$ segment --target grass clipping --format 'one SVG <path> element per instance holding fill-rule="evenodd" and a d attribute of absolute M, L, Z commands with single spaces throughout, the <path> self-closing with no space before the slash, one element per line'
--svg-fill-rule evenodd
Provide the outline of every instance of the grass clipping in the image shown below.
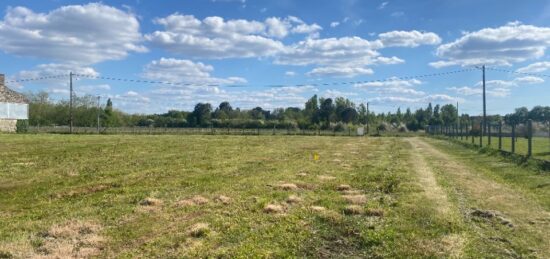
<path fill-rule="evenodd" d="M 38 239 L 36 243 L 40 244 L 36 250 L 38 254 L 31 257 L 38 258 L 42 257 L 51 258 L 87 258 L 98 255 L 102 248 L 103 239 L 99 234 L 101 227 L 97 224 L 90 222 L 74 221 L 70 221 L 63 224 L 52 226 L 48 232 L 39 234 Z"/>

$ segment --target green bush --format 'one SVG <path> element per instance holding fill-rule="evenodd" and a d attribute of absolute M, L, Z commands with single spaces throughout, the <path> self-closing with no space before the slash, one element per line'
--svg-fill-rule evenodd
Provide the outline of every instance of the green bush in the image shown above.
<path fill-rule="evenodd" d="M 28 131 L 28 120 L 18 120 L 16 124 L 16 132 L 19 133 L 27 133 Z"/>

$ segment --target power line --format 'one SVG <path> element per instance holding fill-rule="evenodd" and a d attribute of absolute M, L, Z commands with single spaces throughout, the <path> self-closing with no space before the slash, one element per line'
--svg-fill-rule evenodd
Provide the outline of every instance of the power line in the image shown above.
<path fill-rule="evenodd" d="M 60 79 L 68 77 L 68 75 L 55 75 L 53 76 L 48 76 L 32 78 L 23 79 L 11 80 L 6 81 L 6 83 L 18 83 L 22 82 L 39 81 L 51 79 Z"/>
<path fill-rule="evenodd" d="M 276 84 L 260 85 L 259 87 L 277 88 L 292 87 L 321 86 L 344 85 L 350 85 L 383 82 L 387 82 L 403 80 L 409 80 L 430 77 L 445 76 L 454 74 L 468 72 L 476 69 L 473 68 L 472 68 L 458 70 L 445 72 L 408 76 L 396 76 L 380 79 L 376 79 L 359 81 L 337 82 L 311 83 L 289 84 Z M 100 76 L 81 74 L 73 74 L 73 76 L 82 78 L 93 79 L 116 81 L 135 83 L 155 84 L 159 84 L 179 86 L 197 86 L 220 87 L 252 87 L 252 85 L 223 84 L 201 83 L 177 82 L 146 80 L 122 78 L 114 77 Z M 55 79 L 67 78 L 69 75 L 55 75 L 53 76 L 47 76 L 34 78 L 11 80 L 5 83 L 14 83 L 36 81 Z"/>
<path fill-rule="evenodd" d="M 380 79 L 368 80 L 360 81 L 338 82 L 314 83 L 286 84 L 272 84 L 260 86 L 261 87 L 275 88 L 292 87 L 320 86 L 341 85 L 350 85 L 381 82 L 387 82 L 403 80 L 407 80 L 430 77 L 443 76 L 466 72 L 472 71 L 476 70 L 473 67 L 468 69 L 464 69 L 452 71 L 436 73 L 416 75 L 412 76 L 397 76 Z M 117 81 L 140 83 L 173 85 L 186 86 L 202 86 L 219 87 L 223 86 L 228 87 L 252 87 L 247 85 L 223 84 L 203 84 L 199 83 L 177 82 L 143 80 L 122 78 L 98 76 L 79 74 L 75 74 L 75 76 L 84 78 Z"/>
<path fill-rule="evenodd" d="M 516 74 L 532 76 L 543 77 L 550 77 L 550 75 L 541 74 L 537 73 L 527 73 L 514 71 L 505 69 L 495 68 L 486 67 L 487 70 L 490 70 L 499 72 L 512 73 Z"/>

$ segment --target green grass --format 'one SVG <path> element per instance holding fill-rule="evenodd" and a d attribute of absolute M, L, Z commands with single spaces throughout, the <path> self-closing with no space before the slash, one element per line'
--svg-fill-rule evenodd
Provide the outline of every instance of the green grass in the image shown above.
<path fill-rule="evenodd" d="M 538 137 L 534 137 L 532 141 L 532 153 L 533 157 L 541 159 L 550 161 L 550 138 Z M 515 153 L 523 155 L 527 155 L 528 151 L 528 139 L 523 137 L 517 137 L 516 140 L 515 149 Z M 512 151 L 511 137 L 502 137 L 502 150 L 510 152 Z M 491 137 L 491 148 L 498 149 L 499 145 L 499 137 Z M 487 146 L 489 142 L 488 137 L 483 137 L 482 144 L 483 142 L 483 146 Z M 474 138 L 474 144 L 479 145 L 479 136 Z M 470 137 L 467 141 L 465 137 L 461 140 L 468 143 L 472 143 Z"/>
<path fill-rule="evenodd" d="M 438 214 L 438 208 L 426 196 L 411 167 L 411 148 L 403 138 L 366 138 L 299 136 L 183 136 L 157 135 L 134 136 L 122 135 L 0 135 L 0 256 L 30 257 L 40 255 L 66 255 L 51 247 L 68 247 L 70 252 L 99 257 L 346 257 L 442 257 L 450 250 L 441 241 L 449 237 L 470 235 L 470 228 L 458 212 L 452 218 Z M 367 202 L 358 206 L 367 213 L 349 215 L 343 212 L 349 204 L 336 188 L 345 183 L 367 198 Z M 198 195 L 209 200 L 204 205 L 178 206 L 182 201 Z M 279 204 L 285 209 L 279 213 L 266 213 L 264 209 L 267 204 Z M 303 201 L 291 204 L 286 201 L 290 195 L 298 196 Z M 297 189 L 285 190 L 279 187 L 283 183 L 296 184 Z M 231 199 L 227 204 L 215 201 L 220 194 Z M 325 211 L 315 211 L 311 206 L 323 207 Z M 320 160 L 313 160 L 313 153 L 319 153 Z M 150 200 L 151 205 L 143 205 L 146 199 Z M 372 212 L 383 212 L 381 217 Z"/>

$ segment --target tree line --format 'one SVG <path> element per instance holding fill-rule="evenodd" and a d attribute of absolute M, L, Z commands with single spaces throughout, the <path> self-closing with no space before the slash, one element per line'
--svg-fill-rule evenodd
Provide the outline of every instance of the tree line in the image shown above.
<path fill-rule="evenodd" d="M 345 130 L 349 128 L 368 124 L 372 127 L 381 130 L 415 131 L 424 129 L 429 125 L 452 125 L 459 122 L 468 124 L 481 118 L 472 117 L 467 114 L 458 114 L 456 106 L 450 104 L 432 106 L 431 102 L 427 107 L 412 111 L 408 107 L 404 112 L 399 107 L 395 112 L 379 113 L 368 111 L 364 103 L 356 104 L 345 97 L 325 98 L 314 95 L 306 101 L 304 108 L 296 107 L 279 108 L 272 110 L 268 110 L 258 107 L 247 110 L 233 107 L 229 102 L 225 101 L 214 107 L 209 103 L 197 103 L 192 111 L 181 111 L 173 110 L 160 114 L 129 114 L 113 108 L 112 100 L 108 99 L 105 104 L 98 107 L 96 99 L 92 96 L 75 97 L 73 103 L 73 125 L 85 127 L 95 127 L 99 116 L 102 127 L 131 127 L 135 126 L 148 127 L 182 127 L 255 128 L 302 129 Z M 29 93 L 30 106 L 29 126 L 52 126 L 69 125 L 69 102 L 65 100 L 53 101 L 47 92 Z M 525 107 L 518 108 L 515 112 L 504 116 L 497 115 L 489 116 L 489 120 L 494 122 L 503 121 L 507 123 L 524 123 L 528 118 L 535 121 L 546 122 L 550 120 L 550 107 L 537 106 L 530 110 Z"/>

